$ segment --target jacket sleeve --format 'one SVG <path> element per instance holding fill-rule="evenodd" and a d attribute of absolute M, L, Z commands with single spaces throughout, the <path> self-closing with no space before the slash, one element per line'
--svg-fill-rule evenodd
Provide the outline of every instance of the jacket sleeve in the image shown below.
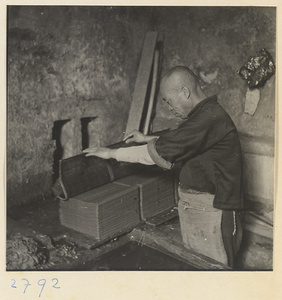
<path fill-rule="evenodd" d="M 230 123 L 229 119 L 219 114 L 209 112 L 201 111 L 201 113 L 194 115 L 176 129 L 164 134 L 157 139 L 153 140 L 148 143 L 148 151 L 153 161 L 161 167 L 168 169 L 172 168 L 174 163 L 180 161 L 186 161 L 194 157 L 199 154 L 204 152 L 217 143 L 235 127 Z"/>

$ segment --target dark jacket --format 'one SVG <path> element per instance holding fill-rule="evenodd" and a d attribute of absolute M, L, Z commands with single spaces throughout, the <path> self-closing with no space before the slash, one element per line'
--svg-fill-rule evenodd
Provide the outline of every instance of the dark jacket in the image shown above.
<path fill-rule="evenodd" d="M 182 163 L 182 168 L 180 174 L 180 186 L 184 189 L 192 189 L 203 192 L 207 192 L 215 195 L 213 207 L 224 210 L 239 210 L 243 208 L 242 184 L 242 157 L 240 143 L 238 133 L 234 124 L 230 117 L 218 102 L 216 96 L 212 96 L 198 103 L 189 114 L 187 120 L 180 125 L 177 129 L 169 131 L 158 138 L 153 140 L 148 143 L 148 150 L 151 157 L 156 164 L 163 168 L 169 169 L 173 168 L 175 164 Z"/>

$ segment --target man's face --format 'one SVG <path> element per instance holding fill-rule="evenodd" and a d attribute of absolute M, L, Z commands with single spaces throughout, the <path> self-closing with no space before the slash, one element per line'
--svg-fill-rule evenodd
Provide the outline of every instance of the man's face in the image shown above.
<path fill-rule="evenodd" d="M 187 97 L 185 97 L 184 91 L 180 89 L 177 89 L 170 85 L 165 82 L 162 82 L 161 87 L 161 91 L 160 89 L 162 100 L 167 103 L 172 114 L 179 118 L 183 119 L 187 119 L 187 114 L 191 111 L 192 107 L 193 109 L 192 104 Z"/>

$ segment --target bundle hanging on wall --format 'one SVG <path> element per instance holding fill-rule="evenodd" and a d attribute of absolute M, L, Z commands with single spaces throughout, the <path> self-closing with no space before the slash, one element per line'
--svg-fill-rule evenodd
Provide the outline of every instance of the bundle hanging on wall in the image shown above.
<path fill-rule="evenodd" d="M 263 48 L 254 56 L 250 57 L 248 61 L 242 66 L 238 72 L 238 73 L 242 78 L 246 80 L 249 88 L 252 89 L 257 88 L 263 86 L 268 79 L 274 74 L 275 74 L 275 66 L 274 61 L 270 54 L 267 50 Z"/>

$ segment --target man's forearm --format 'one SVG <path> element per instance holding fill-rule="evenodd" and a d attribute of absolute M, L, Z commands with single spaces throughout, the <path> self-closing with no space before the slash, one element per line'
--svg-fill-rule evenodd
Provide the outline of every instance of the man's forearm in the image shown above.
<path fill-rule="evenodd" d="M 126 148 L 112 149 L 111 149 L 109 154 L 111 159 L 112 158 L 113 158 L 119 161 L 121 161 L 133 163 L 139 163 L 147 165 L 153 165 L 155 164 L 153 160 L 151 158 L 149 154 L 147 149 L 147 145 L 142 145 L 144 146 L 135 146 Z"/>
<path fill-rule="evenodd" d="M 85 156 L 95 156 L 99 157 L 103 159 L 115 159 L 118 161 L 128 162 L 133 163 L 139 163 L 147 165 L 154 165 L 155 163 L 152 159 L 148 151 L 148 146 L 149 145 L 145 144 L 144 145 L 128 147 L 124 148 L 115 149 L 111 149 L 106 147 L 88 148 L 82 151 L 87 155 Z M 156 139 L 156 137 L 149 137 L 148 142 L 154 140 L 152 139 Z"/>
<path fill-rule="evenodd" d="M 109 149 L 109 158 L 116 159 L 116 153 L 118 149 Z"/>

